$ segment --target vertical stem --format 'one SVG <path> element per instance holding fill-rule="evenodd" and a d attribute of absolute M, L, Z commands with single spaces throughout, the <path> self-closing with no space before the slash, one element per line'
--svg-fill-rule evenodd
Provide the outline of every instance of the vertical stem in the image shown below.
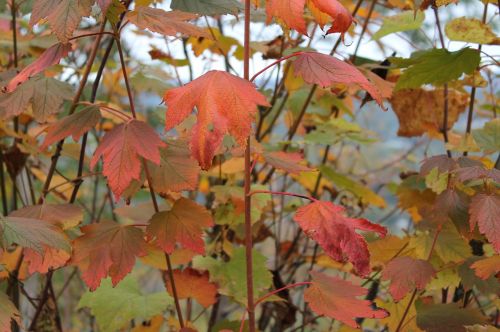
<path fill-rule="evenodd" d="M 137 119 L 135 108 L 134 99 L 133 101 L 132 91 L 129 83 L 127 71 L 120 40 L 120 36 L 117 34 L 115 37 L 117 48 L 119 55 L 120 62 L 125 83 L 131 111 L 134 119 Z M 181 328 L 184 328 L 184 323 L 181 309 L 176 289 L 170 257 L 167 252 L 165 255 L 167 265 L 169 280 L 171 285 L 177 313 L 179 324 Z M 151 176 L 148 167 L 147 163 L 143 158 L 142 162 L 144 170 L 148 183 L 150 191 L 151 197 L 155 212 L 158 213 L 159 211 L 159 207 L 156 198 Z"/>
<path fill-rule="evenodd" d="M 165 255 L 167 266 L 168 271 L 167 271 L 171 285 L 173 295 L 175 302 L 176 311 L 178 315 L 178 320 L 181 327 L 182 329 L 184 326 L 184 322 L 182 314 L 182 312 L 178 298 L 176 286 L 174 280 L 173 271 L 171 262 L 170 257 L 166 252 Z"/>
<path fill-rule="evenodd" d="M 0 188 L 1 192 L 0 192 L 2 200 L 3 215 L 7 216 L 8 212 L 8 206 L 6 190 L 6 185 L 4 173 L 4 162 L 3 151 L 0 150 Z"/>
<path fill-rule="evenodd" d="M 357 57 L 357 55 L 358 51 L 364 35 L 365 33 L 370 20 L 376 4 L 377 4 L 377 0 L 372 0 L 372 3 L 369 9 L 369 10 L 368 14 L 364 22 L 361 33 L 356 46 L 352 59 L 352 61 L 354 64 Z"/>
<path fill-rule="evenodd" d="M 245 151 L 245 168 L 244 187 L 245 199 L 244 203 L 245 221 L 245 233 L 246 255 L 246 272 L 247 294 L 247 309 L 249 317 L 249 332 L 255 332 L 255 311 L 253 285 L 253 267 L 252 246 L 253 248 L 252 237 L 251 210 L 251 196 L 249 195 L 251 183 L 250 136 L 247 140 L 247 145 Z M 244 41 L 244 78 L 249 81 L 250 41 L 250 0 L 245 0 Z"/>
<path fill-rule="evenodd" d="M 466 132 L 466 138 L 471 132 L 473 114 L 474 106 L 476 91 L 476 87 L 474 83 L 474 77 L 475 73 L 473 73 L 473 85 L 471 91 L 469 106 L 467 119 Z M 482 23 L 485 24 L 487 16 L 488 6 L 488 2 L 487 2 L 485 3 L 484 4 L 484 8 L 483 12 Z M 479 44 L 478 48 L 478 52 L 481 52 L 482 48 L 482 44 Z M 468 151 L 464 151 L 462 156 L 466 156 L 468 155 Z"/>
<path fill-rule="evenodd" d="M 448 103 L 449 100 L 448 95 L 448 84 L 444 84 L 444 90 L 443 94 L 444 100 L 444 111 L 442 129 L 443 136 L 445 144 L 449 142 L 448 133 L 447 134 L 448 124 L 448 108 L 449 110 Z M 433 9 L 436 20 L 439 36 L 442 48 L 445 49 L 445 43 L 443 33 L 441 27 L 437 6 L 434 3 Z M 446 150 L 448 157 L 452 157 L 451 151 L 447 149 Z"/>
<path fill-rule="evenodd" d="M 17 10 L 15 0 L 12 0 L 11 5 L 12 26 L 13 32 L 13 49 L 14 63 L 16 69 L 18 66 L 18 60 L 17 39 L 17 20 L 16 22 Z"/>

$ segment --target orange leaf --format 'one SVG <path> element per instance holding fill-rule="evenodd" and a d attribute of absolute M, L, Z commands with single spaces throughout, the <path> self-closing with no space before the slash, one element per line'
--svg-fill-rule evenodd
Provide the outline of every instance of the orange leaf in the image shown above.
<path fill-rule="evenodd" d="M 213 283 L 209 282 L 209 277 L 207 272 L 201 273 L 194 269 L 191 268 L 187 268 L 183 270 L 174 270 L 173 272 L 177 294 L 180 299 L 193 298 L 197 300 L 203 307 L 207 308 L 216 302 L 217 286 Z M 166 285 L 169 294 L 173 295 L 170 280 L 168 277 Z"/>
<path fill-rule="evenodd" d="M 500 255 L 495 255 L 485 259 L 481 259 L 473 263 L 470 267 L 474 269 L 477 276 L 484 280 L 488 279 L 492 275 L 500 272 Z"/>
<path fill-rule="evenodd" d="M 270 23 L 272 17 L 278 17 L 289 27 L 296 30 L 302 34 L 307 35 L 306 23 L 303 16 L 304 8 L 306 0 L 266 0 L 266 5 L 267 23 Z"/>
<path fill-rule="evenodd" d="M 24 258 L 29 264 L 28 272 L 32 274 L 36 272 L 44 274 L 48 272 L 50 268 L 51 269 L 56 269 L 65 265 L 68 260 L 69 260 L 71 255 L 64 250 L 48 247 L 45 246 L 43 254 L 38 253 L 34 250 L 27 248 L 25 248 L 24 253 Z"/>
<path fill-rule="evenodd" d="M 159 165 L 150 164 L 149 168 L 154 186 L 155 190 L 159 193 L 178 192 L 185 190 L 194 190 L 197 185 L 200 168 L 196 160 L 191 155 L 188 144 L 185 140 L 168 140 L 168 147 L 161 149 L 160 152 L 161 159 Z"/>
<path fill-rule="evenodd" d="M 11 92 L 15 90 L 17 86 L 25 81 L 31 77 L 43 71 L 47 68 L 55 64 L 58 64 L 60 60 L 64 57 L 71 51 L 72 47 L 71 43 L 58 43 L 53 45 L 47 49 L 32 63 L 26 67 L 13 78 L 5 88 L 6 92 Z"/>
<path fill-rule="evenodd" d="M 151 219 L 146 231 L 149 236 L 156 238 L 157 243 L 165 252 L 171 254 L 174 250 L 177 242 L 184 248 L 190 249 L 200 254 L 204 254 L 203 228 L 212 226 L 213 222 L 211 217 L 207 210 L 202 206 L 186 198 L 181 198 L 175 202 L 171 210 L 158 212 Z"/>
<path fill-rule="evenodd" d="M 470 219 L 469 219 L 471 231 L 473 231 L 477 223 L 478 224 L 480 232 L 485 235 L 488 240 L 493 246 L 496 252 L 500 252 L 500 196 L 493 194 L 489 194 L 481 193 L 474 196 L 471 201 L 470 208 L 469 206 Z"/>
<path fill-rule="evenodd" d="M 341 3 L 336 0 L 309 0 L 308 6 L 322 29 L 326 22 L 325 17 L 327 15 L 333 19 L 332 25 L 326 34 L 339 32 L 343 35 L 349 28 L 353 20 L 352 16 L 346 8 Z M 272 17 L 276 17 L 284 22 L 288 27 L 296 30 L 302 34 L 307 35 L 307 26 L 303 14 L 306 0 L 267 0 L 266 4 L 267 24 L 271 21 Z"/>
<path fill-rule="evenodd" d="M 180 33 L 184 35 L 209 38 L 212 38 L 205 30 L 187 22 L 189 20 L 196 19 L 199 15 L 177 11 L 166 11 L 162 9 L 143 6 L 139 6 L 134 10 L 127 13 L 126 18 L 127 19 L 141 29 L 148 29 L 151 31 L 170 36 L 174 36 Z"/>
<path fill-rule="evenodd" d="M 391 284 L 389 290 L 395 301 L 398 301 L 404 298 L 407 294 L 415 289 L 422 290 L 432 278 L 435 274 L 435 270 L 429 262 L 419 259 L 414 259 L 407 256 L 395 258 L 388 263 L 383 272 L 383 280 L 391 280 Z"/>
<path fill-rule="evenodd" d="M 443 125 L 444 104 L 443 89 L 425 90 L 427 89 L 405 89 L 394 92 L 390 100 L 391 105 L 399 120 L 399 124 L 398 136 L 409 137 L 418 137 L 428 132 L 441 134 L 441 129 Z M 461 113 L 465 111 L 469 101 L 469 95 L 458 91 L 454 89 L 448 89 L 448 117 L 447 130 L 451 130 L 454 124 L 458 119 Z"/>
<path fill-rule="evenodd" d="M 348 30 L 352 23 L 353 19 L 351 14 L 339 1 L 335 0 L 312 0 L 316 8 L 332 17 L 333 20 L 332 25 L 329 30 L 327 30 L 326 34 L 340 32 L 343 38 L 344 33 Z"/>
<path fill-rule="evenodd" d="M 141 230 L 133 226 L 126 226 L 108 221 L 101 221 L 100 223 L 88 225 L 80 228 L 85 234 L 74 240 L 74 251 L 71 263 L 78 266 L 82 272 L 82 278 L 91 290 L 95 290 L 100 284 L 101 279 L 109 275 L 114 286 L 132 270 L 134 265 L 136 256 L 140 257 L 146 255 L 146 243 Z"/>
<path fill-rule="evenodd" d="M 94 168 L 100 157 L 103 156 L 103 173 L 108 179 L 108 183 L 116 198 L 118 199 L 132 181 L 140 179 L 141 163 L 139 156 L 158 164 L 160 163 L 160 155 L 159 148 L 164 147 L 165 143 L 162 142 L 154 130 L 147 123 L 137 120 L 131 120 L 128 122 L 117 126 L 105 135 L 97 149 L 91 161 L 91 168 Z"/>
<path fill-rule="evenodd" d="M 356 297 L 365 296 L 368 292 L 365 288 L 354 285 L 347 281 L 336 277 L 331 277 L 321 273 L 313 271 L 311 272 L 312 280 L 312 284 L 309 288 L 305 290 L 304 297 L 313 311 L 320 315 L 325 315 L 331 318 L 336 319 L 352 327 L 359 327 L 354 318 L 383 318 L 388 316 L 387 312 L 381 309 L 372 309 L 370 301 L 358 299 Z"/>
<path fill-rule="evenodd" d="M 252 121 L 258 105 L 269 106 L 264 96 L 256 90 L 253 84 L 245 80 L 222 71 L 211 71 L 182 87 L 169 90 L 165 93 L 164 100 L 168 107 L 166 117 L 166 131 L 171 129 L 182 122 L 192 111 L 195 106 L 198 111 L 196 125 L 192 128 L 191 146 L 192 154 L 199 162 L 202 169 L 209 169 L 215 152 L 222 142 L 224 134 L 230 133 L 240 145 L 244 145 L 246 138 L 250 135 Z"/>
<path fill-rule="evenodd" d="M 385 237 L 387 231 L 384 227 L 372 223 L 365 219 L 355 219 L 344 216 L 344 208 L 329 202 L 321 201 L 317 201 L 299 208 L 296 212 L 294 219 L 300 226 L 305 233 L 319 244 L 330 257 L 337 261 L 345 261 L 347 260 L 353 264 L 356 272 L 363 276 L 367 276 L 370 272 L 370 264 L 369 253 L 366 242 L 362 236 L 355 231 L 360 230 L 373 231 Z"/>
<path fill-rule="evenodd" d="M 335 83 L 352 84 L 356 84 L 366 90 L 383 108 L 382 96 L 378 89 L 354 66 L 337 59 L 335 57 L 315 52 L 302 52 L 297 54 L 293 63 L 295 76 L 300 76 L 308 83 L 313 84 L 317 84 L 323 87 L 328 87 Z"/>

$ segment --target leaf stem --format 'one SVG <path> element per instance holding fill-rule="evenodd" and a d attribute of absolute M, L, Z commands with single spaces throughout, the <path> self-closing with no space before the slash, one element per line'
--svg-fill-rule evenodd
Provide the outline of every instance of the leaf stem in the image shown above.
<path fill-rule="evenodd" d="M 318 201 L 318 200 L 310 196 L 304 195 L 288 192 L 273 191 L 263 190 L 254 190 L 256 191 L 252 191 L 247 194 L 249 196 L 251 196 L 255 194 L 269 194 L 274 195 L 291 196 L 300 198 L 307 199 L 314 202 Z"/>
<path fill-rule="evenodd" d="M 134 119 L 136 119 L 137 118 L 135 108 L 134 100 L 133 100 L 131 88 L 129 83 L 128 76 L 126 70 L 126 64 L 125 64 L 123 52 L 121 44 L 120 37 L 119 36 L 115 34 L 115 38 L 118 52 L 122 69 L 125 84 L 129 101 L 131 111 Z"/>
<path fill-rule="evenodd" d="M 256 332 L 255 321 L 255 308 L 254 301 L 253 278 L 253 263 L 252 250 L 253 246 L 251 214 L 251 195 L 249 195 L 251 188 L 251 145 L 250 137 L 248 137 L 245 152 L 244 195 L 245 193 L 244 206 L 245 232 L 245 246 L 246 268 L 247 306 L 247 310 L 249 318 L 249 332 Z M 245 0 L 244 7 L 244 75 L 244 79 L 249 80 L 250 45 L 250 0 Z"/>
<path fill-rule="evenodd" d="M 75 40 L 81 38 L 94 36 L 103 35 L 109 35 L 114 36 L 114 34 L 113 32 L 105 31 L 99 31 L 101 32 L 88 33 L 82 34 L 69 38 L 69 41 Z"/>
<path fill-rule="evenodd" d="M 259 76 L 267 70 L 280 63 L 290 58 L 298 56 L 304 52 L 296 52 L 294 53 L 289 55 L 281 58 L 275 61 L 262 69 L 255 74 L 254 74 L 250 80 L 250 82 L 252 82 Z"/>

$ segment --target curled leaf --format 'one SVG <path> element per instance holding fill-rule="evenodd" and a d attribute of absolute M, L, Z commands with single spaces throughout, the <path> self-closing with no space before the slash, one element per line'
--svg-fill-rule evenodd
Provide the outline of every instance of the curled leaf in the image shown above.
<path fill-rule="evenodd" d="M 363 276 L 367 276 L 370 272 L 370 264 L 369 253 L 366 242 L 363 237 L 356 230 L 373 231 L 385 237 L 387 231 L 384 227 L 372 223 L 365 219 L 355 219 L 344 216 L 344 208 L 329 202 L 321 201 L 317 201 L 299 208 L 295 214 L 294 219 L 306 234 L 318 243 L 329 256 L 335 260 L 340 261 L 348 261 L 352 263 L 357 273 Z"/>

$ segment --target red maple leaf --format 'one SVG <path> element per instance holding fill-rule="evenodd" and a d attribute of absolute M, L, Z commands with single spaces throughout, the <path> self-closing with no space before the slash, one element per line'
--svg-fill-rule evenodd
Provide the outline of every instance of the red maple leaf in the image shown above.
<path fill-rule="evenodd" d="M 414 259 L 405 255 L 404 257 L 398 257 L 393 259 L 388 263 L 383 272 L 383 280 L 391 280 L 389 290 L 395 301 L 398 301 L 404 298 L 407 294 L 415 289 L 422 290 L 432 278 L 435 274 L 435 270 L 429 262 L 419 259 Z"/>
<path fill-rule="evenodd" d="M 264 96 L 256 90 L 253 84 L 248 81 L 222 71 L 211 71 L 182 87 L 168 90 L 164 96 L 164 100 L 168 107 L 166 117 L 166 130 L 170 130 L 181 122 L 197 107 L 197 124 L 193 127 L 190 145 L 193 156 L 197 159 L 203 169 L 208 169 L 211 165 L 215 152 L 222 142 L 225 133 L 230 133 L 240 145 L 244 145 L 246 138 L 251 134 L 251 125 L 258 105 L 269 106 Z"/>
<path fill-rule="evenodd" d="M 387 312 L 381 309 L 374 309 L 371 307 L 372 303 L 367 300 L 358 299 L 357 297 L 366 296 L 368 290 L 360 286 L 354 285 L 347 281 L 336 277 L 331 277 L 318 272 L 311 271 L 312 280 L 312 284 L 309 288 L 305 290 L 304 297 L 313 311 L 320 315 L 325 315 L 331 318 L 336 319 L 352 327 L 359 327 L 354 318 L 383 318 L 388 316 Z"/>
<path fill-rule="evenodd" d="M 480 193 L 473 197 L 469 209 L 470 217 L 469 221 L 471 230 L 472 232 L 477 224 L 480 232 L 485 235 L 488 240 L 493 246 L 496 252 L 500 252 L 500 196 L 493 194 Z"/>
<path fill-rule="evenodd" d="M 312 84 L 317 84 L 323 87 L 327 87 L 335 83 L 352 84 L 356 84 L 365 90 L 383 107 L 382 96 L 380 92 L 375 85 L 370 82 L 356 67 L 340 60 L 332 56 L 314 52 L 299 52 L 293 62 L 294 72 L 296 76 L 302 77 L 305 82 Z"/>
<path fill-rule="evenodd" d="M 357 273 L 363 276 L 367 276 L 370 272 L 370 266 L 369 253 L 365 239 L 355 231 L 360 230 L 373 231 L 385 237 L 387 231 L 384 227 L 372 223 L 365 219 L 355 219 L 344 216 L 344 208 L 329 202 L 321 201 L 317 201 L 299 208 L 296 212 L 294 219 L 300 226 L 305 233 L 319 244 L 329 256 L 338 261 L 348 261 L 352 263 Z"/>
<path fill-rule="evenodd" d="M 202 206 L 186 198 L 181 198 L 175 202 L 171 210 L 158 212 L 151 218 L 150 223 L 147 228 L 147 234 L 152 237 L 156 238 L 157 244 L 166 252 L 170 254 L 174 251 L 176 243 L 179 243 L 182 247 L 190 249 L 200 254 L 205 254 L 203 236 L 203 228 L 212 226 L 213 222 L 211 217 L 207 210 Z"/>
<path fill-rule="evenodd" d="M 73 246 L 74 250 L 71 263 L 78 266 L 82 272 L 82 278 L 91 290 L 95 290 L 100 284 L 101 279 L 109 275 L 114 286 L 127 275 L 132 269 L 135 263 L 136 257 L 144 256 L 147 254 L 146 245 L 142 231 L 134 226 L 126 226 L 108 221 L 102 221 L 99 223 L 91 224 L 80 228 L 84 234 L 73 241 Z"/>
<path fill-rule="evenodd" d="M 57 63 L 71 51 L 72 47 L 72 43 L 58 43 L 53 45 L 47 49 L 32 63 L 19 72 L 9 83 L 5 88 L 5 92 L 11 92 L 15 90 L 17 86 L 25 81 L 31 77 L 43 71 L 47 68 Z"/>
<path fill-rule="evenodd" d="M 166 146 L 153 129 L 146 123 L 135 119 L 119 125 L 114 128 L 104 136 L 91 161 L 91 168 L 94 168 L 100 157 L 103 156 L 103 173 L 108 179 L 108 183 L 117 200 L 127 188 L 131 181 L 140 179 L 141 163 L 139 156 L 151 161 L 156 164 L 160 164 L 160 155 L 159 148 Z"/>

